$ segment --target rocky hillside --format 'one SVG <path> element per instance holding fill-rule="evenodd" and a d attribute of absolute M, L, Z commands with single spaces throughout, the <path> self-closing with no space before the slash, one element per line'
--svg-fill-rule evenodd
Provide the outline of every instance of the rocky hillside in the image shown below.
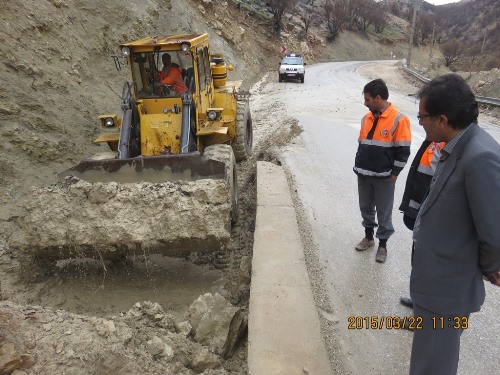
<path fill-rule="evenodd" d="M 248 88 L 265 73 L 276 69 L 282 46 L 286 46 L 288 52 L 303 52 L 308 63 L 328 61 L 403 58 L 408 50 L 406 40 L 409 22 L 394 16 L 390 17 L 389 26 L 379 35 L 372 32 L 362 35 L 344 31 L 333 43 L 326 42 L 326 32 L 319 3 L 313 8 L 301 0 L 298 10 L 284 14 L 282 32 L 276 33 L 265 1 L 199 0 L 172 1 L 168 0 L 33 0 L 15 0 L 4 3 L 0 17 L 0 68 L 2 79 L 0 87 L 0 131 L 3 141 L 0 145 L 0 151 L 3 156 L 0 166 L 1 205 L 0 220 L 9 218 L 9 210 L 15 209 L 15 199 L 31 185 L 43 185 L 54 180 L 54 174 L 66 168 L 98 150 L 92 143 L 99 130 L 97 114 L 119 112 L 121 89 L 126 77 L 126 70 L 116 71 L 112 56 L 117 54 L 120 43 L 149 35 L 172 34 L 190 32 L 206 32 L 211 36 L 212 52 L 224 52 L 227 61 L 236 67 L 229 78 L 234 80 L 244 78 L 244 87 Z M 494 96 L 499 85 L 498 72 L 492 75 L 484 74 L 470 85 L 478 88 L 480 95 Z M 412 59 L 419 69 L 428 69 L 428 46 L 415 47 Z M 300 15 L 308 11 L 315 12 L 316 18 L 306 35 Z M 433 74 L 441 72 L 439 61 Z"/>

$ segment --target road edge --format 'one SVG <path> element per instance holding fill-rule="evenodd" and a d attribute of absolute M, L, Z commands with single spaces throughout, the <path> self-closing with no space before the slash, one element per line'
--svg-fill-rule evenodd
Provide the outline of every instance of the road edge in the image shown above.
<path fill-rule="evenodd" d="M 257 161 L 257 209 L 254 239 L 249 311 L 248 356 L 249 375 L 276 375 L 313 374 L 324 375 L 332 373 L 324 342 L 321 334 L 320 323 L 305 262 L 304 254 L 295 211 L 285 172 L 282 167 L 269 162 Z"/>

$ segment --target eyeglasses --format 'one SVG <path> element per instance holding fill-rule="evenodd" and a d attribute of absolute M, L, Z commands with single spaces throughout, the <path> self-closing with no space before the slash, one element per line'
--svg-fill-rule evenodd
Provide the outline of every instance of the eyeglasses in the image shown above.
<path fill-rule="evenodd" d="M 422 114 L 418 113 L 417 116 L 416 116 L 419 121 L 424 118 L 433 116 L 430 114 L 420 115 Z"/>

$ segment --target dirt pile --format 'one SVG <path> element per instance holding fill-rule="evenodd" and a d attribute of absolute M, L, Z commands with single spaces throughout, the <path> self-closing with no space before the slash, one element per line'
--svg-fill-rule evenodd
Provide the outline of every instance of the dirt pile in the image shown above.
<path fill-rule="evenodd" d="M 34 188 L 23 203 L 25 214 L 17 218 L 9 237 L 9 245 L 14 249 L 40 256 L 57 258 L 66 258 L 74 256 L 102 259 L 117 258 L 132 254 L 154 253 L 172 256 L 184 255 L 193 250 L 198 252 L 220 250 L 230 239 L 230 197 L 223 180 L 205 179 L 191 182 L 173 183 L 151 183 L 143 182 L 134 184 L 104 183 L 93 183 L 68 177 L 65 182 L 42 188 Z"/>
<path fill-rule="evenodd" d="M 158 304 L 149 301 L 138 303 L 119 315 L 106 318 L 84 316 L 38 306 L 23 307 L 9 302 L 0 302 L 0 317 L 3 323 L 0 330 L 0 373 L 9 374 L 13 371 L 19 375 L 26 372 L 40 374 L 60 374 L 64 373 L 81 374 L 137 374 L 224 375 L 229 373 L 222 366 L 222 357 L 234 351 L 234 346 L 246 329 L 246 320 L 241 318 L 240 309 L 231 305 L 220 295 L 205 294 L 193 304 L 184 320 L 178 321 Z"/>

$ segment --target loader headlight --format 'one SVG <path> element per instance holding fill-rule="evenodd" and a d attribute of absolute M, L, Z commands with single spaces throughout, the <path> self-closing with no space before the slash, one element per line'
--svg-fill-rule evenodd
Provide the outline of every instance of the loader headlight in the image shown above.
<path fill-rule="evenodd" d="M 99 115 L 98 117 L 100 121 L 101 126 L 105 128 L 119 127 L 121 124 L 121 120 L 118 118 L 116 114 L 106 114 L 104 115 Z"/>
<path fill-rule="evenodd" d="M 181 50 L 185 52 L 189 50 L 189 48 L 188 44 L 184 43 L 182 43 L 181 46 Z"/>
<path fill-rule="evenodd" d="M 122 54 L 124 57 L 128 57 L 130 54 L 130 49 L 127 47 L 123 47 L 122 50 Z"/>
<path fill-rule="evenodd" d="M 213 110 L 211 110 L 207 112 L 207 115 L 210 120 L 214 121 L 217 117 L 217 112 Z"/>
<path fill-rule="evenodd" d="M 107 127 L 114 127 L 114 122 L 112 118 L 106 118 L 104 122 L 104 125 Z"/>

